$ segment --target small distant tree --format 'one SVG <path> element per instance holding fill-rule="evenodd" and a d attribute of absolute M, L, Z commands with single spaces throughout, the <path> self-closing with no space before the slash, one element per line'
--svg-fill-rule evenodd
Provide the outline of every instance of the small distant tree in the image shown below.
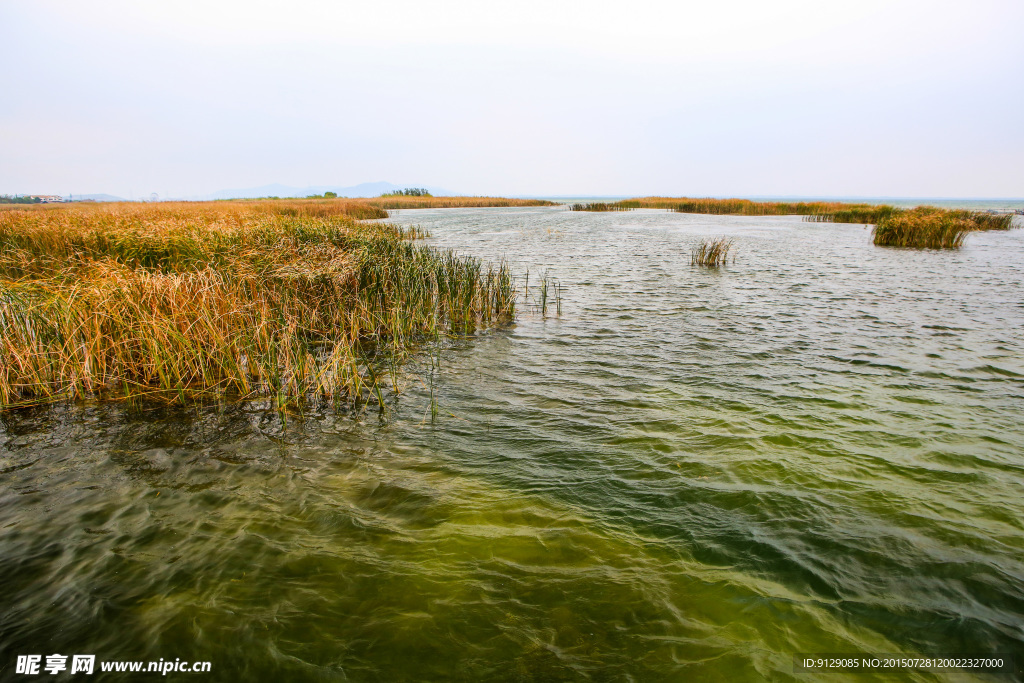
<path fill-rule="evenodd" d="M 401 196 L 424 197 L 432 197 L 431 193 L 424 188 L 405 188 L 407 189 L 384 193 L 380 197 L 394 197 Z"/>

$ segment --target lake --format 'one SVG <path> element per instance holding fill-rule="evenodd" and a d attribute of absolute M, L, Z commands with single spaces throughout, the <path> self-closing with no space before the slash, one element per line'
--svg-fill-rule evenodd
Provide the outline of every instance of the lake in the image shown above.
<path fill-rule="evenodd" d="M 959 252 L 911 251 L 874 247 L 866 226 L 802 222 L 799 217 L 703 216 L 648 210 L 599 214 L 542 208 L 399 210 L 389 220 L 430 230 L 426 243 L 512 264 L 521 292 L 519 320 L 506 327 L 422 348 L 405 368 L 401 394 L 388 397 L 389 409 L 282 416 L 261 403 L 181 408 L 85 404 L 0 414 L 0 679 L 12 678 L 16 654 L 95 654 L 98 660 L 207 660 L 213 668 L 202 680 L 335 681 L 539 681 L 814 680 L 793 670 L 795 653 L 1019 654 L 1024 646 L 1024 231 L 974 233 Z M 736 261 L 719 270 L 690 267 L 690 248 L 703 237 L 734 238 Z M 540 312 L 538 283 L 545 273 L 560 282 L 561 305 Z M 917 672 L 903 680 L 946 680 L 943 674 Z"/>

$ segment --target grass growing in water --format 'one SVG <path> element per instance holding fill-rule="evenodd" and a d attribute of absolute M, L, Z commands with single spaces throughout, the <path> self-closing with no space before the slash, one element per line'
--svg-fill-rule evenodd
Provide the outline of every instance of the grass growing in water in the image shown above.
<path fill-rule="evenodd" d="M 846 204 L 835 202 L 756 202 L 744 199 L 647 197 L 623 200 L 609 203 L 574 204 L 570 208 L 575 211 L 619 211 L 643 208 L 665 209 L 673 212 L 720 215 L 742 215 L 755 216 L 778 215 L 804 215 L 827 214 L 850 208 L 861 209 L 870 209 L 872 205 L 862 204 Z"/>
<path fill-rule="evenodd" d="M 824 222 L 866 224 L 876 224 L 887 217 L 900 212 L 900 209 L 886 205 L 877 206 L 852 206 L 827 212 L 805 215 L 804 220 L 810 222 Z"/>
<path fill-rule="evenodd" d="M 885 218 L 876 225 L 873 231 L 873 241 L 875 245 L 884 246 L 906 247 L 924 249 L 954 249 L 961 247 L 968 233 L 972 231 L 973 225 L 969 220 L 951 217 L 947 215 L 918 212 L 902 212 Z"/>
<path fill-rule="evenodd" d="M 609 203 L 573 204 L 570 208 L 574 211 L 620 211 L 641 208 L 659 208 L 682 213 L 759 216 L 778 215 L 804 215 L 804 221 L 869 224 L 874 224 L 874 244 L 882 246 L 896 246 L 918 248 L 960 248 L 969 232 L 989 230 L 1007 230 L 1013 228 L 1013 215 L 961 210 L 946 210 L 933 207 L 920 207 L 913 209 L 900 209 L 888 205 L 848 204 L 835 202 L 758 202 L 742 199 L 706 199 L 647 197 Z M 719 265 L 715 263 L 703 264 L 704 254 L 699 258 L 695 253 L 693 260 L 695 265 Z M 712 244 L 707 245 L 709 259 L 713 257 Z"/>
<path fill-rule="evenodd" d="M 1013 227 L 1013 215 L 953 209 L 953 210 L 925 206 L 908 209 L 901 209 L 885 205 L 864 209 L 850 208 L 833 212 L 806 216 L 804 220 L 815 222 L 855 223 L 882 225 L 894 220 L 899 224 L 915 223 L 923 227 L 927 224 L 932 224 L 931 229 L 938 229 L 939 224 L 949 224 L 964 220 L 967 231 L 1008 230 Z"/>
<path fill-rule="evenodd" d="M 937 249 L 951 249 L 961 247 L 967 235 L 972 232 L 994 230 L 1010 230 L 1013 226 L 1013 215 L 961 210 L 948 210 L 925 206 L 912 209 L 900 209 L 889 206 L 880 206 L 868 211 L 846 210 L 806 217 L 810 220 L 830 222 L 875 224 L 873 239 L 874 245 Z"/>
<path fill-rule="evenodd" d="M 313 398 L 350 402 L 381 395 L 378 369 L 400 357 L 416 341 L 448 333 L 465 334 L 515 316 L 515 287 L 508 268 L 412 244 L 410 232 L 393 225 L 355 222 L 366 210 L 345 202 L 276 201 L 99 205 L 0 211 L 0 409 L 90 396 L 119 399 L 145 396 L 183 402 L 210 396 L 270 397 L 279 407 Z"/>
<path fill-rule="evenodd" d="M 595 203 L 574 203 L 569 207 L 573 211 L 605 212 L 614 211 L 626 211 L 631 210 L 636 207 L 629 207 L 621 206 L 617 203 L 593 202 Z"/>
<path fill-rule="evenodd" d="M 506 198 L 496 197 L 444 197 L 422 196 L 382 196 L 382 197 L 359 200 L 354 200 L 365 204 L 383 209 L 455 208 L 513 207 L 555 206 L 555 203 L 547 200 Z"/>
<path fill-rule="evenodd" d="M 726 264 L 731 249 L 733 245 L 733 240 L 725 238 L 718 238 L 710 240 L 702 240 L 698 245 L 691 249 L 691 265 L 707 267 L 718 267 Z M 732 260 L 735 261 L 735 255 Z"/>
<path fill-rule="evenodd" d="M 874 245 L 929 249 L 953 249 L 961 247 L 967 235 L 971 232 L 993 230 L 1007 230 L 1013 227 L 1013 215 L 999 215 L 959 210 L 943 210 L 930 207 L 920 207 L 911 210 L 897 211 L 880 219 L 873 230 Z"/>

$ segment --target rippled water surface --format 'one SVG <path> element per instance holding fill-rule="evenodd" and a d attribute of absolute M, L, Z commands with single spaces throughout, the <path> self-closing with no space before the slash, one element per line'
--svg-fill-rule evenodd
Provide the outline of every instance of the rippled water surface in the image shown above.
<path fill-rule="evenodd" d="M 794 652 L 1023 653 L 1024 634 L 1024 231 L 973 234 L 960 252 L 912 252 L 872 247 L 864 226 L 801 223 L 798 218 L 712 217 L 641 211 L 598 215 L 543 208 L 401 211 L 392 220 L 430 229 L 431 243 L 490 258 L 505 257 L 530 278 L 530 303 L 545 270 L 563 283 L 561 317 L 525 308 L 515 326 L 445 344 L 432 380 L 439 407 L 436 422 L 430 416 L 431 363 L 422 355 L 408 366 L 405 389 L 384 419 L 371 412 L 281 417 L 253 405 L 183 410 L 82 406 L 0 415 L 0 679 L 12 678 L 15 653 L 95 653 L 100 660 L 210 659 L 208 680 L 329 681 L 633 681 L 811 679 L 793 672 Z M 691 268 L 688 249 L 702 236 L 733 236 L 737 262 L 717 272 Z M 943 681 L 943 675 L 922 672 L 902 678 Z"/>

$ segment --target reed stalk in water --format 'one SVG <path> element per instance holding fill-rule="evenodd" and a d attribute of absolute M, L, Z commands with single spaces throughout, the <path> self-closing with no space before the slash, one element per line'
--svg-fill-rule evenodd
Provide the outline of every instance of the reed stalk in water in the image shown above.
<path fill-rule="evenodd" d="M 613 203 L 595 202 L 593 203 L 575 203 L 570 206 L 570 210 L 574 211 L 595 212 L 624 211 L 632 210 L 633 207 L 628 207 L 622 206 L 618 203 Z"/>
<path fill-rule="evenodd" d="M 945 210 L 932 207 L 920 207 L 910 210 L 898 210 L 880 219 L 873 230 L 874 245 L 927 249 L 956 249 L 962 246 L 968 234 L 972 232 L 994 230 L 1007 230 L 1013 228 L 1013 216 L 1009 214 L 993 214 L 960 210 Z"/>
<path fill-rule="evenodd" d="M 377 369 L 420 340 L 446 333 L 464 334 L 515 316 L 515 287 L 508 268 L 413 244 L 410 232 L 389 224 L 356 222 L 351 214 L 363 215 L 342 202 L 217 202 L 72 206 L 46 210 L 0 210 L 0 409 L 86 397 L 121 399 L 144 397 L 183 402 L 210 396 L 269 397 L 281 405 L 315 398 L 354 403 L 372 394 L 382 401 Z"/>
<path fill-rule="evenodd" d="M 961 247 L 967 235 L 974 230 L 975 224 L 968 218 L 952 215 L 948 212 L 904 211 L 888 216 L 878 222 L 873 231 L 873 241 L 875 245 L 927 249 L 953 249 Z"/>
<path fill-rule="evenodd" d="M 493 197 L 458 197 L 406 196 L 388 196 L 361 200 L 355 200 L 370 206 L 386 209 L 450 208 L 521 207 L 554 206 L 554 202 L 546 200 Z"/>
<path fill-rule="evenodd" d="M 991 230 L 1007 230 L 1013 228 L 1013 215 L 961 210 L 948 210 L 931 207 L 918 207 L 914 209 L 901 209 L 888 205 L 848 204 L 837 202 L 758 202 L 742 199 L 706 199 L 647 197 L 607 203 L 575 204 L 570 207 L 573 211 L 619 211 L 640 208 L 660 208 L 675 212 L 720 215 L 766 216 L 771 215 L 804 215 L 804 221 L 846 223 L 874 224 L 874 244 L 882 246 L 896 246 L 918 248 L 960 248 L 969 232 Z M 704 252 L 693 256 L 694 265 L 715 265 L 713 244 L 703 245 Z"/>
<path fill-rule="evenodd" d="M 698 245 L 691 249 L 691 265 L 707 267 L 718 267 L 726 264 L 730 251 L 733 246 L 733 241 L 726 238 L 719 238 L 710 240 L 702 240 Z"/>
<path fill-rule="evenodd" d="M 643 208 L 664 209 L 674 212 L 719 215 L 742 215 L 755 216 L 778 215 L 808 215 L 831 214 L 841 210 L 852 209 L 866 210 L 873 207 L 866 204 L 847 204 L 836 202 L 756 202 L 744 199 L 647 197 L 622 200 L 608 203 L 573 204 L 569 207 L 575 211 L 623 211 Z"/>

